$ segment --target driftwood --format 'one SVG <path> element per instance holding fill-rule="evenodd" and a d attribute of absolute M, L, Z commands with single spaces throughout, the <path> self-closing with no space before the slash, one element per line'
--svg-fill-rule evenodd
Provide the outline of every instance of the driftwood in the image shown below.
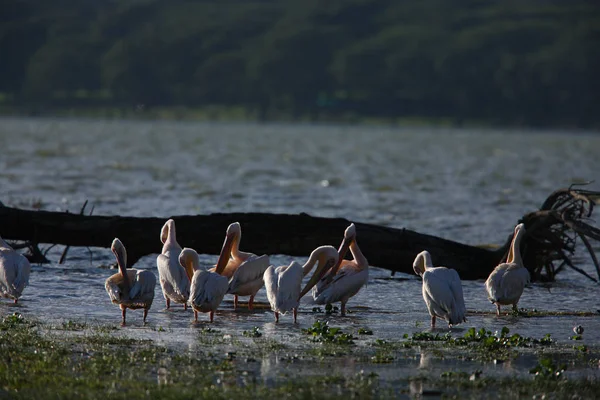
<path fill-rule="evenodd" d="M 283 254 L 306 257 L 315 247 L 325 244 L 338 245 L 341 241 L 344 230 L 351 222 L 345 219 L 320 218 L 302 214 L 231 213 L 189 216 L 174 216 L 178 242 L 184 246 L 196 249 L 199 253 L 219 254 L 227 226 L 234 221 L 240 221 L 243 231 L 242 249 L 261 254 Z M 161 228 L 167 218 L 144 218 L 113 216 L 89 216 L 60 212 L 32 211 L 0 206 L 0 236 L 6 239 L 25 240 L 35 243 L 50 243 L 74 246 L 109 247 L 113 238 L 119 237 L 127 247 L 129 266 L 146 255 L 160 252 L 162 245 L 159 238 Z M 505 259 L 512 235 L 508 236 L 506 242 L 496 250 L 471 246 L 405 229 L 398 229 L 356 222 L 358 242 L 371 265 L 396 272 L 413 273 L 412 264 L 416 254 L 425 249 L 431 253 L 435 265 L 443 265 L 457 270 L 463 280 L 484 279 L 498 263 Z M 520 220 L 526 224 L 527 233 L 522 247 L 525 263 L 535 279 L 552 279 L 565 265 L 576 268 L 571 261 L 577 237 L 600 239 L 600 231 L 585 222 L 593 210 L 593 199 L 598 193 L 569 188 L 553 193 L 544 204 L 541 210 L 526 215 Z M 595 262 L 594 250 L 586 243 L 587 248 Z M 507 232 L 512 232 L 514 226 L 506 226 Z M 562 264 L 554 266 L 558 260 Z"/>

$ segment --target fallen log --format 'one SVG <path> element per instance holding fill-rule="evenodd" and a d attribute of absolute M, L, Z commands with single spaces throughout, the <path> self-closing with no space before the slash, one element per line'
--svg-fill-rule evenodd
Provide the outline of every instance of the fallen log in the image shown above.
<path fill-rule="evenodd" d="M 227 226 L 234 221 L 239 221 L 243 229 L 242 250 L 246 249 L 258 254 L 283 254 L 306 257 L 315 247 L 325 244 L 338 245 L 341 241 L 344 230 L 351 222 L 345 219 L 313 217 L 306 214 L 229 213 L 222 214 L 173 216 L 177 227 L 177 239 L 182 246 L 191 247 L 204 254 L 219 254 Z M 71 246 L 109 247 L 114 237 L 119 237 L 127 248 L 130 267 L 143 256 L 160 252 L 162 245 L 159 238 L 161 228 L 167 218 L 146 218 L 115 216 L 96 216 L 61 212 L 33 211 L 0 206 L 0 236 L 6 239 L 25 240 L 35 243 L 50 243 Z M 412 264 L 416 255 L 426 248 L 432 255 L 434 265 L 443 265 L 457 270 L 462 279 L 470 280 L 486 278 L 494 267 L 505 258 L 512 235 L 496 250 L 467 245 L 445 239 L 408 230 L 355 222 L 358 240 L 371 265 L 396 272 L 413 273 Z M 527 231 L 523 246 L 523 258 L 534 279 L 553 279 L 557 272 L 566 265 L 574 266 L 571 259 L 577 234 L 596 239 L 600 231 L 583 221 L 591 215 L 594 203 L 589 199 L 598 193 L 569 188 L 553 193 L 544 204 L 542 210 L 528 214 L 519 221 L 525 223 Z M 506 226 L 507 232 L 512 232 L 514 226 Z M 561 265 L 556 269 L 554 263 L 561 260 Z M 593 250 L 586 245 L 594 260 Z"/>

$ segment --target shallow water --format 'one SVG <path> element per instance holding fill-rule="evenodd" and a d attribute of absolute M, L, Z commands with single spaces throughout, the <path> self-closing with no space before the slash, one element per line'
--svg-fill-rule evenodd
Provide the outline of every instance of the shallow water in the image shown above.
<path fill-rule="evenodd" d="M 501 243 L 524 213 L 535 210 L 552 191 L 576 181 L 594 180 L 600 170 L 600 135 L 568 132 L 550 132 L 330 126 L 74 120 L 62 119 L 4 119 L 0 120 L 0 172 L 1 202 L 11 206 L 29 207 L 41 202 L 42 209 L 78 211 L 85 199 L 95 206 L 94 215 L 168 216 L 182 214 L 222 212 L 306 212 L 314 216 L 345 217 L 351 220 L 411 229 L 472 244 Z M 48 321 L 78 320 L 102 323 L 119 323 L 120 310 L 109 302 L 103 286 L 105 278 L 116 271 L 99 267 L 115 261 L 108 249 L 71 249 L 66 264 L 34 265 L 29 285 L 19 306 L 1 302 L 2 313 L 16 311 Z M 404 334 L 427 329 L 430 320 L 421 296 L 421 283 L 415 277 L 399 274 L 390 279 L 390 272 L 372 267 L 368 286 L 349 302 L 349 317 L 329 316 L 332 324 L 349 331 L 361 326 L 371 328 L 378 339 L 399 339 Z M 486 314 L 470 314 L 467 323 L 452 330 L 461 334 L 472 325 L 494 331 L 506 326 L 522 335 L 538 338 L 549 332 L 559 342 L 568 342 L 574 325 L 585 326 L 583 344 L 600 344 L 600 318 L 576 316 L 520 318 L 509 316 L 495 317 L 480 280 L 463 282 L 468 311 L 490 311 Z M 549 311 L 591 311 L 600 309 L 599 286 L 568 270 L 552 285 L 533 284 L 523 295 L 519 306 Z M 299 330 L 326 316 L 311 312 L 312 305 L 304 300 L 296 327 L 287 315 L 278 326 L 267 309 L 233 311 L 229 295 L 216 316 L 214 328 L 238 333 L 258 325 L 265 335 L 281 341 L 299 340 Z M 178 309 L 167 311 L 158 285 L 147 328 L 141 328 L 141 312 L 129 312 L 127 333 L 177 345 L 194 346 L 194 332 L 205 324 L 191 325 L 192 313 Z M 154 255 L 141 259 L 135 266 L 156 272 Z M 577 265 L 594 274 L 590 260 L 580 251 Z M 289 264 L 289 256 L 271 255 L 273 265 Z M 202 265 L 211 265 L 217 260 L 214 255 L 202 255 Z M 57 261 L 63 248 L 55 247 L 48 256 Z M 263 288 L 256 300 L 266 302 Z M 157 252 L 161 250 L 157 231 Z M 161 326 L 167 333 L 155 332 Z"/>

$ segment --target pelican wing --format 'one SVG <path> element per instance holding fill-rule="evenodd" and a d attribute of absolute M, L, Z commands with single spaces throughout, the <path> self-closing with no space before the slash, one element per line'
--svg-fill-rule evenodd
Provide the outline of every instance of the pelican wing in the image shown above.
<path fill-rule="evenodd" d="M 237 268 L 229 282 L 229 292 L 232 293 L 236 292 L 242 286 L 248 283 L 256 280 L 260 280 L 262 281 L 264 273 L 269 266 L 269 257 L 265 255 L 260 256 L 252 255 Z"/>
<path fill-rule="evenodd" d="M 435 268 L 428 268 L 423 275 L 423 293 L 424 299 L 428 307 L 430 314 L 439 316 L 449 320 L 450 317 L 456 307 L 456 303 L 453 291 L 450 282 L 454 277 L 448 268 L 441 267 Z"/>
<path fill-rule="evenodd" d="M 278 275 L 280 267 L 269 266 L 266 270 L 263 276 L 264 283 L 268 300 L 271 306 L 272 311 L 276 309 L 278 290 Z"/>
<path fill-rule="evenodd" d="M 190 303 L 192 307 L 197 308 L 204 312 L 215 310 L 222 301 L 227 291 L 229 284 L 227 278 L 218 274 L 212 272 L 199 270 L 195 272 L 192 278 L 190 297 Z"/>
<path fill-rule="evenodd" d="M 275 268 L 269 267 L 265 273 L 265 284 L 267 291 L 267 295 L 270 304 L 273 311 L 284 313 L 298 307 L 299 302 L 298 298 L 300 294 L 303 274 L 302 267 L 300 264 L 294 261 L 288 266 L 282 266 Z"/>
<path fill-rule="evenodd" d="M 15 252 L 15 262 L 17 266 L 16 277 L 12 285 L 13 287 L 18 293 L 20 295 L 24 288 L 29 282 L 30 268 L 30 264 L 27 258 L 22 255 Z"/>
<path fill-rule="evenodd" d="M 458 274 L 456 270 L 452 269 L 446 269 L 449 280 L 448 279 L 449 284 L 454 300 L 454 306 L 451 313 L 449 323 L 451 324 L 455 324 L 466 321 L 465 314 L 466 316 L 466 308 L 464 300 L 463 292 L 462 283 Z"/>
<path fill-rule="evenodd" d="M 505 273 L 510 264 L 504 263 L 498 265 L 490 274 L 485 282 L 485 286 L 488 293 L 488 297 L 490 301 L 494 302 L 498 301 L 504 297 L 504 294 L 502 290 L 502 281 Z"/>
<path fill-rule="evenodd" d="M 313 289 L 313 298 L 317 304 L 325 304 L 337 302 L 343 299 L 347 299 L 355 295 L 368 280 L 368 269 L 358 270 L 354 267 L 349 265 L 340 269 L 331 282 L 327 284 L 326 280 L 321 280 Z"/>
<path fill-rule="evenodd" d="M 486 282 L 486 287 L 489 297 L 492 302 L 498 302 L 502 304 L 510 304 L 519 300 L 523 292 L 525 285 L 530 282 L 530 275 L 526 268 L 513 263 L 501 264 L 494 269 Z"/>
<path fill-rule="evenodd" d="M 129 299 L 133 302 L 144 302 L 142 303 L 152 302 L 154 295 L 154 290 L 156 283 L 156 277 L 151 271 L 139 270 L 132 269 L 127 271 L 135 271 L 135 275 L 132 284 L 132 286 L 129 292 Z"/>
<path fill-rule="evenodd" d="M 182 303 L 186 302 L 189 296 L 190 283 L 184 268 L 179 263 L 177 256 L 168 257 L 162 254 L 157 256 L 157 267 L 159 274 L 161 287 L 165 296 L 177 302 Z M 171 254 L 175 254 L 172 251 Z"/>
<path fill-rule="evenodd" d="M 5 295 L 11 298 L 19 298 L 24 288 L 28 285 L 30 272 L 30 263 L 24 256 L 9 248 L 0 248 L 0 291 L 4 292 Z"/>

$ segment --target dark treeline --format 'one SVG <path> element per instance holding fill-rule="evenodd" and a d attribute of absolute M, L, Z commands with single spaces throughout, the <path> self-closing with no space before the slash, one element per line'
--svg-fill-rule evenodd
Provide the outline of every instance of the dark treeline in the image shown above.
<path fill-rule="evenodd" d="M 599 1 L 529 0 L 484 1 L 410 0 L 232 0 L 210 1 L 174 0 L 1 0 L 0 5 L 0 107 L 6 110 L 29 111 L 74 108 L 83 110 L 109 108 L 132 109 L 141 104 L 147 109 L 166 107 L 194 109 L 212 106 L 245 110 L 247 116 L 262 119 L 277 118 L 283 115 L 289 118 L 334 119 L 351 117 L 448 119 L 456 123 L 473 120 L 491 124 L 600 127 L 600 5 Z"/>

